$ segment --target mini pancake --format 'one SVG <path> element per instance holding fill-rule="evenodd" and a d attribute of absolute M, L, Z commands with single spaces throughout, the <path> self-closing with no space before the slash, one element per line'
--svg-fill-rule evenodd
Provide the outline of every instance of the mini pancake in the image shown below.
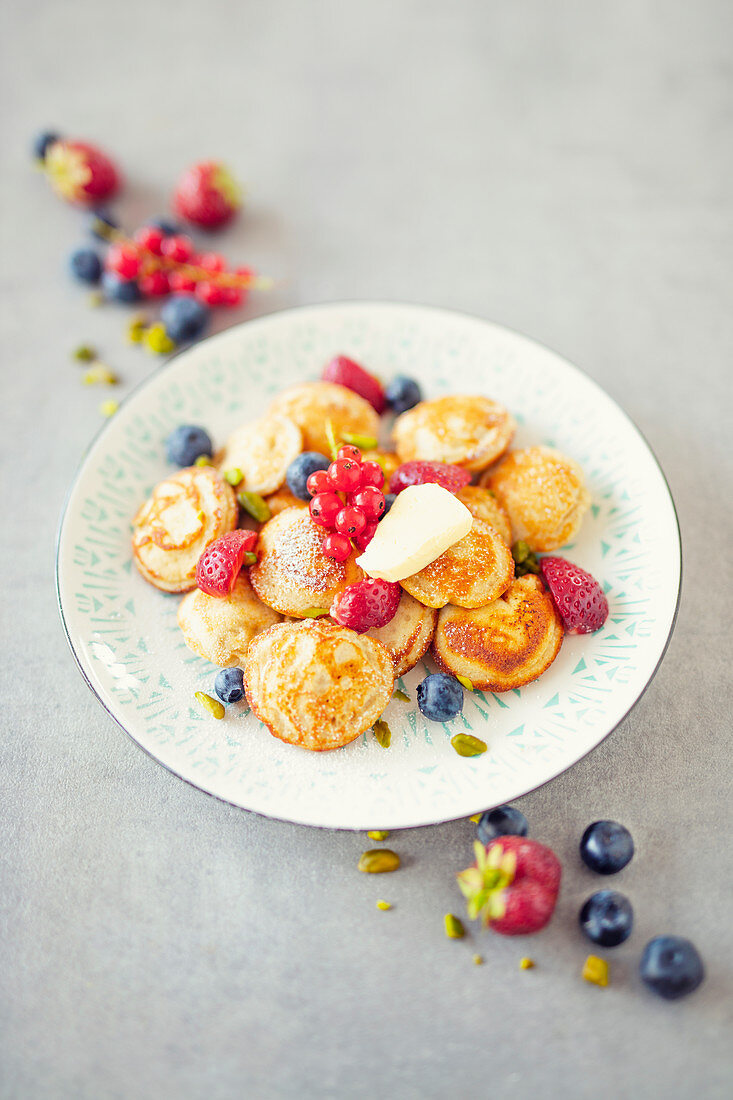
<path fill-rule="evenodd" d="M 132 543 L 134 561 L 141 575 L 158 589 L 170 592 L 183 592 L 194 588 L 197 563 L 205 548 L 222 535 L 237 527 L 237 505 L 233 490 L 212 467 L 190 467 L 179 471 L 159 484 L 134 517 Z"/>
<path fill-rule="evenodd" d="M 245 658 L 248 646 L 253 637 L 280 621 L 280 615 L 265 605 L 258 599 L 249 582 L 246 571 L 242 571 L 237 578 L 231 596 L 224 598 L 212 597 L 195 588 L 181 601 L 178 612 L 178 621 L 186 644 L 193 652 L 222 667 L 241 665 Z"/>
<path fill-rule="evenodd" d="M 298 425 L 303 435 L 303 450 L 316 451 L 331 458 L 331 452 L 325 428 L 326 421 L 331 421 L 336 439 L 340 439 L 343 432 L 352 433 L 378 438 L 380 425 L 379 417 L 372 406 L 357 394 L 338 384 L 319 381 L 302 383 L 288 388 L 275 398 L 270 407 L 270 413 L 288 417 Z"/>
<path fill-rule="evenodd" d="M 440 611 L 431 653 L 441 669 L 454 675 L 467 677 L 476 689 L 502 692 L 521 687 L 540 676 L 556 658 L 563 640 L 563 626 L 550 597 L 539 577 L 530 574 L 516 579 L 508 591 L 488 605 L 470 610 L 448 605 Z"/>
<path fill-rule="evenodd" d="M 265 498 L 272 516 L 276 516 L 287 508 L 293 507 L 308 508 L 308 503 L 294 496 L 287 486 L 285 485 L 274 493 Z"/>
<path fill-rule="evenodd" d="M 489 523 L 499 534 L 508 546 L 512 546 L 512 535 L 511 526 L 508 515 L 491 491 L 483 487 L 469 485 L 459 491 L 455 496 L 467 507 L 474 517 Z"/>
<path fill-rule="evenodd" d="M 516 423 L 506 408 L 501 404 L 481 396 L 465 396 L 455 395 L 422 402 L 398 417 L 393 430 L 396 451 L 401 461 L 428 460 L 458 465 L 472 471 L 482 470 L 492 463 L 507 449 L 516 429 Z"/>
<path fill-rule="evenodd" d="M 438 612 L 431 608 L 427 608 L 403 590 L 396 614 L 391 621 L 384 626 L 367 631 L 368 636 L 376 639 L 384 645 L 392 657 L 396 676 L 401 676 L 414 667 L 427 650 L 433 637 L 436 625 Z"/>
<path fill-rule="evenodd" d="M 526 541 L 533 550 L 543 552 L 554 550 L 571 541 L 577 533 L 590 504 L 590 495 L 585 487 L 583 472 L 578 463 L 550 447 L 536 446 L 511 452 L 497 468 L 480 481 L 491 489 L 509 516 L 515 539 Z"/>
<path fill-rule="evenodd" d="M 322 550 L 322 541 L 326 532 L 312 521 L 307 508 L 289 508 L 267 522 L 261 530 L 257 547 L 258 561 L 249 569 L 250 581 L 260 599 L 271 608 L 283 614 L 301 618 L 308 609 L 319 608 L 328 610 L 336 594 L 349 585 L 363 579 L 364 573 L 355 563 L 355 552 L 343 564 L 326 556 Z"/>
<path fill-rule="evenodd" d="M 373 724 L 390 702 L 394 687 L 394 671 L 391 657 L 381 642 L 328 621 L 309 621 L 282 623 L 253 638 L 244 665 L 246 695 L 253 713 L 264 723 L 273 735 L 288 743 L 313 751 L 323 751 L 341 747 L 352 741 Z"/>
<path fill-rule="evenodd" d="M 474 518 L 470 532 L 419 572 L 400 581 L 402 587 L 427 607 L 441 608 L 450 603 L 465 608 L 479 607 L 493 600 L 508 588 L 514 576 L 514 562 L 509 548 L 495 529 L 481 519 Z"/>
<path fill-rule="evenodd" d="M 286 416 L 273 414 L 243 425 L 230 436 L 222 453 L 217 456 L 220 470 L 224 473 L 237 467 L 243 473 L 243 478 L 236 490 L 252 492 L 264 496 L 277 490 L 283 484 L 288 467 L 302 450 L 302 433 L 296 424 Z"/>

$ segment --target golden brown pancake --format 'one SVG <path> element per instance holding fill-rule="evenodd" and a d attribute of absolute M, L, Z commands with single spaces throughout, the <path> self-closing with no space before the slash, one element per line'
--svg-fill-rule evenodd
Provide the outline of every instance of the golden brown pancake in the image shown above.
<path fill-rule="evenodd" d="M 308 508 L 308 503 L 294 496 L 285 484 L 278 491 L 266 497 L 266 502 L 270 510 L 272 516 L 276 516 L 287 508 L 293 507 Z"/>
<path fill-rule="evenodd" d="M 395 668 L 395 676 L 401 676 L 414 667 L 427 650 L 433 637 L 437 620 L 438 610 L 426 607 L 403 590 L 397 612 L 391 621 L 384 626 L 366 631 L 368 635 L 378 640 L 386 647 L 392 658 Z"/>
<path fill-rule="evenodd" d="M 237 521 L 237 505 L 233 490 L 212 467 L 191 467 L 180 470 L 160 483 L 134 517 L 132 543 L 134 561 L 141 575 L 158 589 L 170 592 L 182 592 L 194 588 L 197 563 L 205 548 L 222 535 L 235 528 Z"/>
<path fill-rule="evenodd" d="M 394 672 L 391 656 L 380 642 L 328 621 L 307 620 L 279 624 L 254 638 L 249 647 L 244 666 L 246 695 L 253 712 L 275 736 L 288 743 L 316 752 L 343 747 L 370 727 L 388 706 L 394 689 Z"/>
<path fill-rule="evenodd" d="M 223 598 L 210 596 L 197 589 L 185 596 L 178 609 L 178 623 L 183 633 L 186 644 L 193 652 L 222 667 L 241 665 L 246 655 L 248 645 L 254 636 L 280 621 L 280 615 L 260 602 L 250 584 L 245 570 L 239 574 L 230 597 Z"/>
<path fill-rule="evenodd" d="M 440 608 L 450 603 L 465 608 L 480 607 L 494 599 L 508 588 L 514 575 L 514 562 L 509 548 L 495 529 L 481 519 L 474 518 L 470 532 L 419 572 L 400 581 L 403 588 L 427 607 Z"/>
<path fill-rule="evenodd" d="M 452 395 L 420 403 L 397 418 L 393 431 L 396 451 L 401 461 L 428 460 L 458 465 L 473 471 L 482 470 L 492 463 L 507 449 L 516 429 L 516 423 L 506 408 L 501 404 L 482 396 Z"/>
<path fill-rule="evenodd" d="M 496 530 L 507 545 L 512 546 L 512 535 L 511 526 L 508 515 L 491 491 L 483 487 L 469 485 L 456 493 L 457 498 L 467 507 L 474 517 L 489 523 Z"/>
<path fill-rule="evenodd" d="M 495 470 L 488 472 L 480 481 L 491 489 L 509 516 L 515 540 L 525 540 L 534 551 L 546 552 L 559 548 L 573 539 L 590 504 L 590 496 L 585 486 L 583 472 L 578 463 L 550 447 L 537 446 L 510 452 Z"/>
<path fill-rule="evenodd" d="M 331 421 L 337 441 L 341 438 L 341 432 L 353 433 L 378 438 L 380 423 L 378 415 L 370 404 L 353 391 L 334 383 L 319 381 L 298 384 L 290 387 L 275 398 L 270 407 L 270 413 L 287 416 L 298 425 L 303 435 L 303 450 L 315 451 L 331 457 L 330 447 L 325 429 L 326 421 Z"/>
<path fill-rule="evenodd" d="M 283 484 L 288 467 L 302 450 L 302 433 L 296 424 L 285 415 L 271 415 L 244 424 L 230 436 L 222 453 L 217 456 L 217 463 L 222 473 L 235 469 L 241 470 L 243 477 L 236 490 L 252 492 L 264 496 L 275 491 Z"/>
<path fill-rule="evenodd" d="M 329 609 L 335 595 L 347 586 L 355 583 L 364 578 L 363 572 L 355 563 L 355 552 L 343 564 L 325 556 L 322 550 L 322 541 L 326 531 L 313 522 L 307 508 L 288 508 L 268 521 L 261 529 L 257 548 L 258 560 L 249 570 L 250 581 L 260 599 L 271 608 L 285 615 L 300 617 L 308 610 L 314 608 Z"/>
<path fill-rule="evenodd" d="M 448 605 L 440 611 L 431 653 L 440 668 L 456 676 L 467 677 L 476 689 L 502 692 L 523 686 L 540 676 L 557 657 L 563 638 L 563 626 L 550 597 L 539 577 L 530 574 L 516 579 L 508 591 L 488 605 L 470 610 Z"/>

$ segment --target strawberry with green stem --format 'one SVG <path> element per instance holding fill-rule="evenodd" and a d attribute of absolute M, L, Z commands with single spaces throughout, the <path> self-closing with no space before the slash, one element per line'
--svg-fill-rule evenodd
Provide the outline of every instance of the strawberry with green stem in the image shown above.
<path fill-rule="evenodd" d="M 559 891 L 561 876 L 561 865 L 553 851 L 534 840 L 520 836 L 501 836 L 486 847 L 478 841 L 474 842 L 475 863 L 457 875 L 458 884 L 467 901 L 468 914 L 471 919 L 480 919 L 483 925 L 505 935 L 527 934 L 539 931 L 546 926 L 553 914 Z"/>

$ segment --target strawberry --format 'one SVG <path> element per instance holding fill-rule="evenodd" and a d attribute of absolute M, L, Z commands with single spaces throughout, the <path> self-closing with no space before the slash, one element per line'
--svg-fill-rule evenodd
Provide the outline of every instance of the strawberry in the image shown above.
<path fill-rule="evenodd" d="M 435 483 L 455 494 L 471 482 L 471 476 L 470 472 L 458 466 L 438 462 L 420 461 L 411 461 L 401 465 L 392 475 L 390 482 L 390 491 L 396 495 L 409 486 L 430 483 Z"/>
<path fill-rule="evenodd" d="M 173 206 L 179 216 L 190 222 L 207 229 L 211 229 L 221 226 L 230 221 L 241 205 L 241 189 L 231 174 L 220 162 L 208 161 L 195 164 L 185 172 L 179 181 L 173 196 Z"/>
<path fill-rule="evenodd" d="M 257 532 L 245 530 L 234 530 L 222 536 L 209 545 L 200 557 L 196 572 L 196 581 L 199 589 L 209 595 L 216 597 L 226 597 L 230 595 L 247 553 L 252 552 L 257 541 Z"/>
<path fill-rule="evenodd" d="M 459 887 L 467 900 L 469 917 L 475 919 L 480 917 L 483 924 L 504 935 L 528 934 L 539 931 L 549 922 L 556 904 L 561 878 L 561 865 L 553 851 L 535 841 L 522 836 L 509 835 L 498 838 L 485 848 L 478 840 L 473 844 L 477 862 L 457 876 Z"/>
<path fill-rule="evenodd" d="M 383 626 L 390 622 L 396 613 L 400 600 L 402 589 L 398 583 L 367 579 L 345 588 L 334 598 L 330 611 L 331 617 L 343 626 L 350 628 L 358 633 L 363 633 L 370 629 Z"/>
<path fill-rule="evenodd" d="M 599 584 L 592 575 L 573 563 L 560 557 L 549 556 L 541 558 L 540 571 L 567 633 L 574 634 L 584 634 L 596 631 L 602 627 L 609 613 L 608 601 Z"/>
<path fill-rule="evenodd" d="M 44 167 L 52 187 L 59 196 L 74 204 L 95 205 L 113 196 L 120 186 L 120 176 L 114 164 L 108 156 L 89 143 L 74 141 L 61 140 L 51 143 L 45 154 Z"/>
<path fill-rule="evenodd" d="M 370 403 L 378 414 L 382 413 L 387 405 L 384 390 L 378 379 L 369 373 L 355 361 L 343 355 L 338 355 L 327 364 L 322 373 L 322 380 L 341 385 L 353 391 Z"/>

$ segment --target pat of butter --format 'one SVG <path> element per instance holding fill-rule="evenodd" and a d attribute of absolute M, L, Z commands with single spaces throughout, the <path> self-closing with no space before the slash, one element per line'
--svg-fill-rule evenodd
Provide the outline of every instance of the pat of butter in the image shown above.
<path fill-rule="evenodd" d="M 472 525 L 472 513 L 450 492 L 437 484 L 423 484 L 406 488 L 398 495 L 386 517 L 379 523 L 375 534 L 364 553 L 357 559 L 357 563 L 369 577 L 395 582 L 415 574 L 435 560 L 451 546 L 467 535 Z"/>

